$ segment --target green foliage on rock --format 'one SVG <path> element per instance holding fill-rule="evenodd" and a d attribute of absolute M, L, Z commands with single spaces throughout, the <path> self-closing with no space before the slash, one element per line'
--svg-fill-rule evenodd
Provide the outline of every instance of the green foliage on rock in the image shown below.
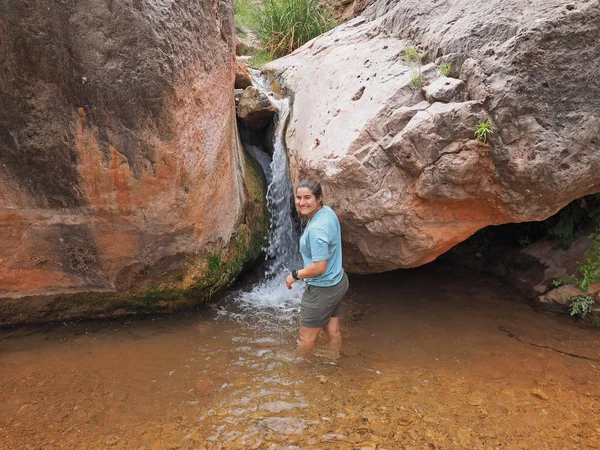
<path fill-rule="evenodd" d="M 263 44 L 270 55 L 274 57 L 285 56 L 312 39 L 335 27 L 337 24 L 328 10 L 318 0 L 263 0 L 262 5 L 257 5 L 253 18 L 253 26 L 258 38 Z"/>
<path fill-rule="evenodd" d="M 492 126 L 490 119 L 489 118 L 482 122 L 477 124 L 475 129 L 474 136 L 485 144 L 487 143 L 489 136 L 493 133 Z"/>
<path fill-rule="evenodd" d="M 447 62 L 441 64 L 440 69 L 441 74 L 447 77 L 448 77 L 451 75 L 452 71 L 452 67 L 451 63 Z"/>
<path fill-rule="evenodd" d="M 593 241 L 589 251 L 585 254 L 585 260 L 577 262 L 577 274 L 572 277 L 576 285 L 584 292 L 588 292 L 590 285 L 599 279 L 600 279 L 600 233 L 597 232 L 589 236 Z"/>
<path fill-rule="evenodd" d="M 575 296 L 571 298 L 570 313 L 571 316 L 577 316 L 583 318 L 592 311 L 594 303 L 594 298 L 588 295 L 582 295 L 580 296 Z"/>
<path fill-rule="evenodd" d="M 404 60 L 407 65 L 420 64 L 422 61 L 423 56 L 412 44 L 408 44 L 404 51 Z"/>
<path fill-rule="evenodd" d="M 411 79 L 411 85 L 413 89 L 420 89 L 423 85 L 425 80 L 422 74 L 418 72 L 413 72 Z"/>

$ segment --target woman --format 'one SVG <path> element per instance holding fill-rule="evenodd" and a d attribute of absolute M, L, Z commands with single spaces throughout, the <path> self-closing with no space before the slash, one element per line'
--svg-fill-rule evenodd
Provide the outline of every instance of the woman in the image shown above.
<path fill-rule="evenodd" d="M 295 203 L 299 213 L 309 220 L 300 240 L 300 249 L 305 267 L 291 272 L 286 279 L 286 285 L 290 290 L 294 282 L 303 278 L 307 284 L 301 303 L 301 320 L 299 350 L 305 354 L 314 348 L 319 331 L 322 329 L 329 335 L 331 350 L 339 351 L 341 344 L 340 321 L 341 303 L 350 283 L 342 267 L 342 257 L 341 234 L 339 221 L 334 211 L 323 204 L 321 184 L 310 180 L 302 180 L 296 188 Z"/>

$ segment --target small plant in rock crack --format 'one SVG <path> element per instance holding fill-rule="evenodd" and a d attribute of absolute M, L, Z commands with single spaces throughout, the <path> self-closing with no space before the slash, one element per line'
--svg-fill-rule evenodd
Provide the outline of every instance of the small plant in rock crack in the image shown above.
<path fill-rule="evenodd" d="M 422 55 L 414 46 L 410 45 L 409 45 L 405 48 L 404 53 L 404 59 L 405 63 L 409 65 L 414 64 L 420 64 L 422 60 L 423 56 Z"/>
<path fill-rule="evenodd" d="M 564 278 L 557 278 L 552 280 L 552 286 L 555 288 L 562 287 L 560 286 L 567 285 L 573 283 L 573 281 L 572 277 L 566 277 Z"/>
<path fill-rule="evenodd" d="M 490 119 L 489 118 L 482 122 L 476 125 L 476 129 L 473 135 L 479 140 L 486 144 L 489 137 L 489 135 L 493 133 Z"/>
<path fill-rule="evenodd" d="M 572 316 L 577 316 L 582 318 L 592 311 L 594 303 L 594 297 L 587 295 L 580 295 L 571 297 L 570 314 Z"/>
<path fill-rule="evenodd" d="M 420 89 L 423 85 L 425 80 L 422 74 L 418 72 L 413 72 L 411 79 L 411 86 L 415 89 Z"/>
<path fill-rule="evenodd" d="M 441 64 L 440 69 L 441 74 L 447 77 L 451 75 L 452 71 L 452 66 L 450 62 L 446 62 Z"/>

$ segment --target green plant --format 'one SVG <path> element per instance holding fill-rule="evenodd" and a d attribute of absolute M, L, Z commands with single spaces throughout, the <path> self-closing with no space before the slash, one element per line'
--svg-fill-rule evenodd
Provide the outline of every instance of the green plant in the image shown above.
<path fill-rule="evenodd" d="M 446 62 L 441 64 L 440 69 L 441 74 L 448 77 L 449 76 L 451 75 L 452 71 L 452 66 L 450 62 Z"/>
<path fill-rule="evenodd" d="M 420 64 L 422 60 L 422 56 L 414 46 L 410 45 L 409 45 L 405 48 L 404 53 L 404 59 L 405 63 L 409 65 L 414 64 Z"/>
<path fill-rule="evenodd" d="M 576 285 L 584 292 L 588 292 L 590 285 L 600 278 L 600 233 L 597 231 L 589 236 L 593 241 L 589 251 L 586 254 L 586 260 L 577 262 L 577 274 L 573 277 Z"/>
<path fill-rule="evenodd" d="M 234 19 L 236 27 L 249 28 L 253 28 L 255 24 L 255 11 L 256 7 L 252 0 L 233 0 Z"/>
<path fill-rule="evenodd" d="M 411 85 L 414 89 L 418 89 L 421 88 L 425 80 L 424 79 L 423 75 L 419 72 L 413 72 L 411 79 Z"/>
<path fill-rule="evenodd" d="M 552 284 L 554 288 L 557 288 L 561 286 L 571 284 L 573 281 L 572 277 L 568 276 L 570 277 L 558 278 L 552 280 Z"/>
<path fill-rule="evenodd" d="M 582 318 L 592 311 L 594 303 L 594 298 L 588 295 L 582 295 L 580 296 L 575 296 L 571 297 L 570 312 L 571 316 L 577 316 Z"/>
<path fill-rule="evenodd" d="M 290 53 L 310 40 L 334 27 L 336 23 L 328 9 L 321 6 L 318 0 L 263 0 L 262 6 L 258 6 L 254 15 L 255 29 L 258 39 L 262 42 L 269 54 L 274 57 L 280 57 Z"/>
<path fill-rule="evenodd" d="M 486 144 L 488 139 L 489 135 L 493 133 L 490 120 L 489 118 L 482 122 L 476 125 L 476 129 L 474 135 L 476 138 Z"/>

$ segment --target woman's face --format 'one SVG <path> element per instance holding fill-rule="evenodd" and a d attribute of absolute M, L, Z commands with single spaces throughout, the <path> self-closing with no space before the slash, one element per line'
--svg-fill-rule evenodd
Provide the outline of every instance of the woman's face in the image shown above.
<path fill-rule="evenodd" d="M 317 199 L 310 189 L 303 187 L 296 189 L 295 204 L 300 214 L 305 215 L 311 217 L 319 210 L 321 206 L 319 202 L 320 199 Z"/>

